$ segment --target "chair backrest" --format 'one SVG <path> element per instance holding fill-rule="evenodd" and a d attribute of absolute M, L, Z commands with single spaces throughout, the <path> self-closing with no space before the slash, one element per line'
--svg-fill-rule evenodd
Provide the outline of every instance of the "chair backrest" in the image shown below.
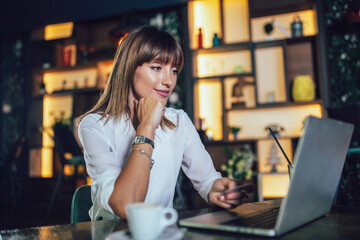
<path fill-rule="evenodd" d="M 54 135 L 55 149 L 59 152 L 60 158 L 63 164 L 64 164 L 65 158 L 64 154 L 66 153 L 70 153 L 74 156 L 82 156 L 83 154 L 81 149 L 76 140 L 74 135 L 71 131 L 70 129 L 62 128 L 54 128 Z"/>
<path fill-rule="evenodd" d="M 91 220 L 88 212 L 93 204 L 91 198 L 91 186 L 87 185 L 82 185 L 84 186 L 79 187 L 75 192 L 72 199 L 71 210 L 71 214 L 70 223 L 72 224 L 80 222 L 92 221 Z"/>

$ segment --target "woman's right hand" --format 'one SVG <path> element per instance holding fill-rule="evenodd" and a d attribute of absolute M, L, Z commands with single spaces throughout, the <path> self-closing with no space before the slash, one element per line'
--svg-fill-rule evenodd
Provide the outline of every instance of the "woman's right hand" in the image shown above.
<path fill-rule="evenodd" d="M 135 111 L 137 114 L 138 120 L 139 118 L 140 125 L 151 126 L 155 129 L 159 126 L 163 115 L 164 115 L 166 109 L 162 102 L 158 100 L 156 100 L 152 98 L 147 97 L 145 98 L 141 98 L 140 101 L 134 100 L 134 103 Z"/>
<path fill-rule="evenodd" d="M 150 170 L 150 162 L 148 157 L 138 151 L 132 151 L 126 163 L 116 181 L 114 187 L 114 189 L 108 201 L 109 205 L 117 215 L 123 218 L 126 218 L 125 205 L 136 202 L 143 202 L 145 199 L 149 184 Z M 154 141 L 155 133 L 156 128 L 160 125 L 161 119 L 165 110 L 163 103 L 157 100 L 148 97 L 146 98 L 142 98 L 138 101 L 133 99 L 133 109 L 138 119 L 139 124 L 136 128 L 136 136 L 143 136 Z M 143 150 L 150 156 L 152 156 L 153 149 L 151 145 L 147 143 L 139 143 L 135 148 Z"/>

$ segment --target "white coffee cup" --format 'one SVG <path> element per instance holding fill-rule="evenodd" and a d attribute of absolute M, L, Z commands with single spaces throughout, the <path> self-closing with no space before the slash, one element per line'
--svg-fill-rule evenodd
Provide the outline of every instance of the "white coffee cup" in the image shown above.
<path fill-rule="evenodd" d="M 145 240 L 155 239 L 163 232 L 166 227 L 171 225 L 175 223 L 178 219 L 178 215 L 176 211 L 172 208 L 163 208 L 156 204 L 146 203 L 136 203 L 132 204 L 126 205 L 126 211 L 127 219 L 130 231 L 133 239 L 140 240 Z"/>

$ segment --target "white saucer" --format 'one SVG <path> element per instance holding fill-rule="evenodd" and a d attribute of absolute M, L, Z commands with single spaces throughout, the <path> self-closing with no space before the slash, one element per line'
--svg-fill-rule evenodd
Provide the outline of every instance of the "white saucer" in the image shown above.
<path fill-rule="evenodd" d="M 171 226 L 173 227 L 170 227 L 166 228 L 162 234 L 155 239 L 159 240 L 178 240 L 182 239 L 186 230 L 187 229 L 181 229 Z M 114 232 L 107 236 L 105 240 L 133 240 L 129 231 L 125 230 L 121 231 L 118 231 Z"/>

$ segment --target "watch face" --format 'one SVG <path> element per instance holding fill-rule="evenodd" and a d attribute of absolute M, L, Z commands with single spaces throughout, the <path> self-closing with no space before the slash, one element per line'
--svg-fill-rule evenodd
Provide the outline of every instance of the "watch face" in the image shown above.
<path fill-rule="evenodd" d="M 142 139 L 140 137 L 136 137 L 135 142 L 136 143 L 142 143 Z"/>

